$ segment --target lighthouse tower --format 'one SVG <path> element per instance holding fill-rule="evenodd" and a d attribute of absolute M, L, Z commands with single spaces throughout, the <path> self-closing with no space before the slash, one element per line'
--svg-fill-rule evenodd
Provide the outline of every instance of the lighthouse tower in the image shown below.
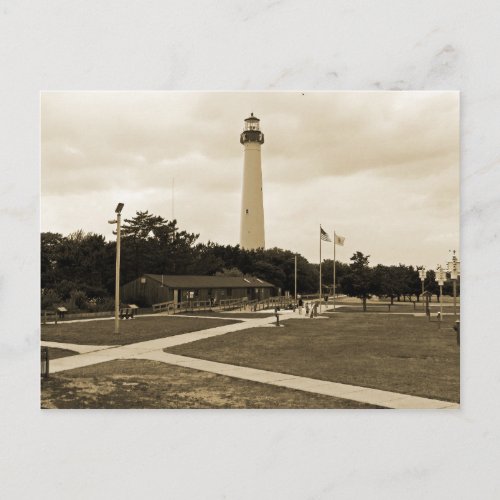
<path fill-rule="evenodd" d="M 245 249 L 265 248 L 264 221 L 263 199 L 262 182 L 261 157 L 261 146 L 264 142 L 264 136 L 260 130 L 260 120 L 252 115 L 244 120 L 244 129 L 240 136 L 240 141 L 244 146 L 244 163 L 242 196 L 241 215 L 240 238 L 240 246 Z"/>

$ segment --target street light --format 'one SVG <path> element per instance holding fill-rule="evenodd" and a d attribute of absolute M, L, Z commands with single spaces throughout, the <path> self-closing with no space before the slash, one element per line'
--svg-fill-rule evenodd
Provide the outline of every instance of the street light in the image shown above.
<path fill-rule="evenodd" d="M 446 273 L 442 266 L 438 264 L 437 266 L 437 270 L 435 276 L 435 278 L 439 286 L 440 290 L 440 297 L 439 295 L 440 303 L 440 311 L 439 324 L 439 328 L 441 328 L 441 324 L 443 312 L 443 308 L 442 304 L 443 300 L 442 288 L 445 280 L 446 280 Z"/>
<path fill-rule="evenodd" d="M 448 271 L 450 275 L 453 285 L 453 294 L 454 314 L 455 319 L 457 315 L 456 292 L 456 284 L 458 277 L 460 274 L 460 262 L 456 256 L 456 252 L 457 251 L 453 250 L 453 255 L 451 261 L 447 263 Z"/>
<path fill-rule="evenodd" d="M 115 210 L 116 215 L 116 219 L 108 221 L 108 223 L 117 225 L 116 236 L 117 236 L 116 245 L 116 261 L 115 294 L 115 334 L 120 334 L 119 315 L 120 293 L 120 239 L 121 217 L 121 212 L 124 206 L 123 202 L 118 204 Z"/>
<path fill-rule="evenodd" d="M 422 302 L 424 310 L 425 312 L 424 295 L 424 283 L 426 276 L 426 272 L 425 267 L 422 267 L 419 271 L 419 277 L 421 281 L 422 289 Z"/>

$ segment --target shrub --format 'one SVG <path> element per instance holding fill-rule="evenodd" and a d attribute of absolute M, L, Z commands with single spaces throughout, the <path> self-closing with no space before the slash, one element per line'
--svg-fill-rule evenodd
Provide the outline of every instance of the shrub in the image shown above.
<path fill-rule="evenodd" d="M 97 312 L 106 311 L 113 311 L 114 309 L 114 299 L 113 299 L 109 297 L 105 297 L 103 298 L 93 299 L 92 301 L 94 304 L 95 309 L 93 309 Z"/>
<path fill-rule="evenodd" d="M 76 309 L 85 310 L 87 309 L 87 298 L 86 294 L 82 291 L 78 290 L 73 290 L 70 292 L 69 305 L 70 310 Z"/>
<path fill-rule="evenodd" d="M 51 289 L 42 289 L 41 298 L 41 308 L 42 310 L 55 308 L 61 301 L 61 297 L 57 294 L 55 290 Z"/>
<path fill-rule="evenodd" d="M 77 289 L 77 285 L 74 282 L 66 280 L 62 280 L 57 284 L 55 289 L 56 291 L 64 301 L 65 300 L 71 299 L 70 298 L 71 293 Z"/>

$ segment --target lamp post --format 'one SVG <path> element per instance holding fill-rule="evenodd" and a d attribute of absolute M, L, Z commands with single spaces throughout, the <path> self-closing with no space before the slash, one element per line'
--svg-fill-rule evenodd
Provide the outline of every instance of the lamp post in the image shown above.
<path fill-rule="evenodd" d="M 422 267 L 419 271 L 419 277 L 421 281 L 422 291 L 422 302 L 424 311 L 425 311 L 424 296 L 424 283 L 426 275 L 426 272 L 425 267 Z"/>
<path fill-rule="evenodd" d="M 115 210 L 116 215 L 116 219 L 108 221 L 111 224 L 117 224 L 116 237 L 117 235 L 116 244 L 116 267 L 115 274 L 116 272 L 115 283 L 115 334 L 120 334 L 119 315 L 120 293 L 120 239 L 121 217 L 121 212 L 124 206 L 123 202 L 118 204 Z"/>
<path fill-rule="evenodd" d="M 458 277 L 460 274 L 460 262 L 456 256 L 456 252 L 457 251 L 453 250 L 453 255 L 451 261 L 447 263 L 448 268 L 448 272 L 450 272 L 450 276 L 452 281 L 453 287 L 453 296 L 454 314 L 455 320 L 457 315 L 456 290 L 456 285 Z"/>
<path fill-rule="evenodd" d="M 441 265 L 437 265 L 436 278 L 436 280 L 439 286 L 440 290 L 440 294 L 439 298 L 440 304 L 439 327 L 440 328 L 441 328 L 441 324 L 443 312 L 442 300 L 443 298 L 442 289 L 444 282 L 446 279 L 446 273 L 444 269 L 443 269 Z"/>

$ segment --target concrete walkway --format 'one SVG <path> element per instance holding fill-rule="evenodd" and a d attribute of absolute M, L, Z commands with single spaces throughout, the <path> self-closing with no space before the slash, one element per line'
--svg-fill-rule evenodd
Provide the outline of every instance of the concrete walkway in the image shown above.
<path fill-rule="evenodd" d="M 209 319 L 229 320 L 232 321 L 248 321 L 254 319 L 254 318 L 229 317 L 212 316 L 196 315 L 181 314 L 177 314 L 175 315 L 171 315 L 169 316 L 176 317 L 192 318 Z M 155 316 L 163 315 L 160 313 L 156 315 Z"/>
<path fill-rule="evenodd" d="M 57 348 L 62 349 L 70 350 L 81 354 L 86 353 L 117 347 L 117 346 L 88 345 L 84 345 L 67 343 L 62 343 L 46 341 L 41 341 L 41 345 L 45 347 Z"/>
<path fill-rule="evenodd" d="M 135 318 L 128 318 L 131 320 L 147 317 L 157 317 L 166 316 L 174 318 L 177 317 L 195 317 L 211 319 L 226 319 L 246 321 L 253 318 L 241 318 L 236 317 L 232 318 L 228 317 L 204 316 L 200 315 L 178 313 L 176 314 L 171 314 L 167 312 L 160 312 L 156 313 L 150 313 L 137 315 Z M 77 323 L 85 322 L 106 321 L 115 320 L 114 316 L 102 316 L 104 317 L 85 318 L 66 320 L 59 320 L 57 324 Z M 241 313 L 254 314 L 258 317 L 262 317 L 263 314 L 272 314 L 272 311 L 217 311 L 227 314 L 231 313 L 236 314 Z M 51 325 L 56 324 L 55 321 L 48 321 L 42 324 Z M 124 322 L 129 320 L 120 320 Z"/>
<path fill-rule="evenodd" d="M 274 317 L 266 317 L 248 321 L 235 323 L 193 332 L 135 343 L 102 350 L 89 352 L 77 355 L 60 358 L 51 361 L 51 373 L 63 371 L 118 359 L 123 359 L 136 357 L 142 354 L 192 342 L 237 331 L 266 326 L 275 321 Z"/>
<path fill-rule="evenodd" d="M 51 361 L 50 372 L 54 373 L 121 359 L 146 359 L 251 381 L 294 389 L 316 394 L 320 394 L 389 408 L 406 409 L 426 409 L 459 408 L 459 404 L 380 390 L 320 380 L 281 373 L 209 361 L 166 353 L 162 350 L 171 347 L 247 329 L 270 326 L 275 322 L 275 318 L 271 316 L 265 318 L 245 319 L 245 321 L 198 331 L 121 346 L 86 346 L 71 344 L 62 344 L 54 342 L 42 342 L 42 344 L 76 351 L 82 354 L 59 358 Z M 279 320 L 307 318 L 291 311 L 284 311 Z"/>
<path fill-rule="evenodd" d="M 239 366 L 176 355 L 159 351 L 155 351 L 133 357 L 137 359 L 144 359 L 157 361 L 169 364 L 256 382 L 298 390 L 315 394 L 331 396 L 393 409 L 454 409 L 459 408 L 458 404 L 449 402 L 392 392 L 320 380 L 287 374 Z"/>

